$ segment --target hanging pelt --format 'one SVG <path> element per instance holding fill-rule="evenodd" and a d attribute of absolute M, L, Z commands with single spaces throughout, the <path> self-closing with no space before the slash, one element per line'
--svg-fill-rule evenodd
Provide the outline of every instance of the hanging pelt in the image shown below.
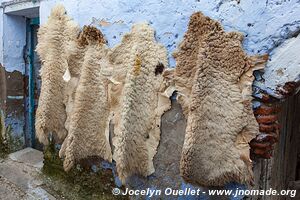
<path fill-rule="evenodd" d="M 52 9 L 51 14 L 47 22 L 39 28 L 38 38 L 37 52 L 39 55 L 42 65 L 40 73 L 42 81 L 41 92 L 39 100 L 39 104 L 36 115 L 36 125 L 35 123 L 37 137 L 41 143 L 47 145 L 49 140 L 49 135 L 51 133 L 56 143 L 62 143 L 67 134 L 67 130 L 65 129 L 66 113 L 64 102 L 64 90 L 67 83 L 62 79 L 68 65 L 67 57 L 67 48 L 69 41 L 75 41 L 79 32 L 79 27 L 68 17 L 64 8 L 61 4 Z"/>
<path fill-rule="evenodd" d="M 114 68 L 113 79 L 115 83 L 110 89 L 111 109 L 114 116 L 113 125 L 114 123 L 114 136 L 113 141 L 114 149 L 114 153 L 113 157 L 116 162 L 117 171 L 119 176 L 124 184 L 126 179 L 132 175 L 138 175 L 147 176 L 151 174 L 155 171 L 153 164 L 153 158 L 156 153 L 160 138 L 160 129 L 161 115 L 170 108 L 170 102 L 169 97 L 173 92 L 164 92 L 169 83 L 168 81 L 164 81 L 164 74 L 168 65 L 166 49 L 155 41 L 154 34 L 154 30 L 146 24 L 138 24 L 133 26 L 131 32 L 125 35 L 120 45 L 114 48 L 110 56 L 110 60 Z"/>
<path fill-rule="evenodd" d="M 81 39 L 85 38 L 87 42 L 82 65 L 80 77 L 75 95 L 74 104 L 71 112 L 69 124 L 69 132 L 67 137 L 64 142 L 60 151 L 60 156 L 64 158 L 64 168 L 67 172 L 73 167 L 75 163 L 83 159 L 91 157 L 98 157 L 112 162 L 112 155 L 109 140 L 109 125 L 108 118 L 109 114 L 108 91 L 108 79 L 103 74 L 101 70 L 107 68 L 109 63 L 107 57 L 108 49 L 102 34 L 102 33 L 94 27 L 88 26 L 84 27 Z"/>
<path fill-rule="evenodd" d="M 86 26 L 84 26 L 77 39 L 78 40 L 72 40 L 68 42 L 67 49 L 67 55 L 68 67 L 63 77 L 63 78 L 66 83 L 66 85 L 64 93 L 64 101 L 66 108 L 67 118 L 65 123 L 65 127 L 68 131 L 69 129 L 69 124 L 73 108 L 76 91 L 80 77 L 81 70 L 86 50 L 87 50 L 88 43 L 86 37 L 88 34 L 89 28 Z"/>
<path fill-rule="evenodd" d="M 199 12 L 192 15 L 189 24 L 188 30 L 178 50 L 174 55 L 177 62 L 177 66 L 175 70 L 175 83 L 179 96 L 179 100 L 182 104 L 187 121 L 186 133 L 180 166 L 183 178 L 189 182 L 205 186 L 221 186 L 229 182 L 235 181 L 242 183 L 251 184 L 253 180 L 252 163 L 249 156 L 249 152 L 250 148 L 248 143 L 259 133 L 258 125 L 255 119 L 252 109 L 252 93 L 253 71 L 264 67 L 267 56 L 247 57 L 242 48 L 241 42 L 243 38 L 241 34 L 236 32 L 226 33 L 219 23 L 209 18 Z"/>

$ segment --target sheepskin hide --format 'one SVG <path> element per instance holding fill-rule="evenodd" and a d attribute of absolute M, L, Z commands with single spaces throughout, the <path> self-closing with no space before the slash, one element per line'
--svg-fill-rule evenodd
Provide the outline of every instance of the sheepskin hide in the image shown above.
<path fill-rule="evenodd" d="M 154 172 L 153 160 L 160 138 L 160 125 L 161 115 L 170 108 L 169 94 L 164 92 L 168 83 L 164 81 L 163 73 L 168 65 L 166 49 L 155 41 L 154 34 L 154 30 L 146 24 L 138 24 L 133 26 L 131 32 L 125 35 L 120 45 L 113 49 L 110 55 L 110 60 L 114 66 L 114 80 L 120 83 L 111 88 L 112 110 L 114 113 L 114 133 L 113 144 L 115 149 L 113 157 L 116 162 L 118 175 L 124 184 L 128 176 L 135 175 L 148 176 Z"/>
<path fill-rule="evenodd" d="M 65 93 L 64 91 L 65 97 L 64 101 L 66 108 L 67 118 L 65 123 L 65 127 L 68 131 L 69 129 L 69 125 L 72 111 L 74 103 L 75 95 L 78 84 L 80 78 L 81 68 L 82 67 L 85 54 L 88 44 L 86 37 L 87 37 L 90 31 L 88 26 L 84 26 L 83 29 L 77 39 L 77 40 L 73 41 L 69 41 L 67 48 L 67 53 L 68 67 L 63 77 L 66 82 Z"/>
<path fill-rule="evenodd" d="M 266 57 L 248 58 L 241 47 L 242 34 L 234 32 L 226 33 L 219 23 L 209 18 L 199 12 L 192 15 L 189 24 L 188 30 L 178 50 L 174 55 L 177 62 L 177 66 L 175 70 L 175 84 L 179 94 L 179 100 L 183 106 L 184 112 L 187 118 L 187 124 L 185 140 L 180 164 L 182 177 L 189 182 L 205 186 L 220 186 L 233 181 L 250 184 L 253 178 L 252 165 L 249 155 L 249 141 L 259 133 L 258 125 L 253 114 L 251 103 L 251 95 L 252 91 L 251 87 L 253 79 L 253 70 L 262 67 Z"/>
<path fill-rule="evenodd" d="M 66 84 L 63 79 L 64 72 L 66 71 L 68 65 L 67 58 L 67 52 L 68 41 L 76 40 L 76 38 L 79 32 L 79 28 L 66 14 L 64 7 L 60 5 L 54 7 L 48 20 L 39 30 L 38 35 L 38 40 L 37 51 L 42 62 L 41 73 L 42 84 L 40 97 L 36 115 L 36 133 L 39 141 L 46 145 L 48 144 L 48 137 L 51 133 L 57 143 L 61 143 L 67 135 L 67 131 L 64 126 L 66 118 L 66 114 L 64 102 L 64 91 Z"/>
<path fill-rule="evenodd" d="M 108 81 L 106 77 L 102 75 L 101 68 L 106 68 L 108 64 L 107 54 L 108 50 L 105 44 L 105 41 L 101 32 L 95 28 L 89 26 L 84 28 L 83 33 L 86 39 L 87 45 L 85 52 L 79 80 L 75 95 L 74 104 L 71 112 L 68 137 L 65 140 L 60 151 L 60 156 L 64 158 L 64 170 L 69 171 L 74 165 L 74 164 L 84 158 L 93 157 L 99 157 L 112 162 L 112 155 L 109 140 L 108 131 L 109 127 L 108 118 L 109 114 L 108 91 Z"/>

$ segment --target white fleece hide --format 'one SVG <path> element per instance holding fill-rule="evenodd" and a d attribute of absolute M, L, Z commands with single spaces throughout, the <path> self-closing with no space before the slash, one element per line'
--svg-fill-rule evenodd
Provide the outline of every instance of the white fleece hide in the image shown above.
<path fill-rule="evenodd" d="M 82 67 L 87 45 L 84 41 L 86 41 L 85 35 L 86 35 L 85 31 L 82 31 L 76 41 L 69 41 L 67 47 L 67 55 L 68 67 L 64 75 L 64 77 L 69 75 L 68 79 L 70 80 L 64 80 L 66 83 L 66 85 L 64 93 L 64 103 L 66 107 L 67 118 L 65 122 L 65 127 L 68 131 L 69 129 L 69 125 L 72 111 L 74 103 L 75 95 L 78 84 L 80 77 L 81 69 Z"/>
<path fill-rule="evenodd" d="M 40 72 L 42 81 L 41 92 L 39 100 L 39 105 L 36 114 L 36 125 L 35 123 L 37 137 L 41 143 L 47 145 L 49 140 L 49 134 L 52 134 L 56 143 L 62 143 L 67 134 L 67 130 L 65 129 L 66 113 L 64 102 L 64 92 L 66 84 L 63 79 L 63 76 L 68 65 L 67 58 L 67 49 L 68 41 L 75 41 L 80 29 L 66 14 L 64 7 L 59 5 L 52 9 L 51 15 L 46 23 L 40 27 L 38 34 L 38 40 L 37 51 L 42 62 L 42 66 Z"/>
<path fill-rule="evenodd" d="M 132 31 L 125 35 L 120 45 L 113 49 L 110 55 L 110 60 L 113 64 L 115 68 L 113 79 L 120 83 L 111 88 L 112 110 L 114 113 L 114 132 L 113 145 L 115 146 L 113 157 L 116 162 L 118 175 L 124 184 L 126 179 L 134 174 L 138 175 L 147 176 L 154 172 L 153 160 L 160 138 L 160 125 L 161 115 L 170 108 L 170 102 L 169 97 L 162 92 L 166 89 L 162 69 L 159 73 L 155 73 L 157 66 L 161 66 L 165 70 L 168 66 L 166 49 L 155 41 L 154 34 L 154 30 L 145 24 L 138 24 L 133 26 Z"/>
<path fill-rule="evenodd" d="M 107 122 L 109 114 L 108 91 L 108 81 L 106 77 L 102 75 L 102 68 L 106 69 L 109 63 L 107 58 L 108 48 L 102 43 L 89 38 L 85 53 L 81 70 L 81 73 L 75 95 L 74 104 L 71 113 L 69 124 L 69 131 L 68 136 L 64 142 L 60 151 L 60 156 L 64 158 L 64 167 L 65 171 L 69 171 L 74 165 L 82 159 L 93 157 L 99 157 L 111 162 L 112 160 L 112 155 L 108 136 L 107 134 L 109 127 Z M 91 28 L 92 31 L 97 32 L 99 31 L 95 28 Z"/>

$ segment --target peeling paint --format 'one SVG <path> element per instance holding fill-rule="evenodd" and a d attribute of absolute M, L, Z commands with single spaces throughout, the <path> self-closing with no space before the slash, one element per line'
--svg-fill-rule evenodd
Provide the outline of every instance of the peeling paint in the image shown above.
<path fill-rule="evenodd" d="M 12 143 L 20 143 L 16 149 L 20 149 L 24 143 L 24 127 L 25 123 L 24 118 L 24 75 L 20 72 L 15 70 L 12 72 L 7 72 L 5 67 L 0 66 L 0 107 L 5 117 L 3 120 L 5 121 L 6 127 L 11 127 L 7 130 L 14 130 L 10 132 L 9 131 L 11 144 Z M 13 140 L 19 141 L 15 142 Z"/>
<path fill-rule="evenodd" d="M 271 53 L 269 62 L 267 64 L 263 77 L 265 81 L 265 87 L 272 91 L 274 96 L 281 98 L 282 94 L 278 91 L 277 87 L 282 87 L 288 82 L 296 82 L 300 81 L 300 58 L 297 52 L 300 52 L 300 35 L 296 37 L 286 40 L 283 44 L 278 47 Z"/>

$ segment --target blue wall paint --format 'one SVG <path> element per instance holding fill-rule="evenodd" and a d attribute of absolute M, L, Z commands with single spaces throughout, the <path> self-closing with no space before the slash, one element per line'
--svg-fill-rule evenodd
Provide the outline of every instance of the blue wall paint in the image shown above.
<path fill-rule="evenodd" d="M 15 70 L 20 71 L 23 75 L 25 72 L 25 65 L 23 57 L 23 53 L 24 47 L 26 44 L 26 20 L 25 18 L 21 16 L 17 16 L 9 15 L 4 14 L 3 19 L 3 25 L 4 29 L 3 36 L 3 64 L 5 67 L 6 71 L 7 71 L 11 72 Z"/>
<path fill-rule="evenodd" d="M 3 38 L 4 40 L 3 35 L 4 31 L 3 30 L 3 8 L 0 8 L 0 35 L 2 39 L 0 39 L 0 63 L 3 64 Z"/>
<path fill-rule="evenodd" d="M 227 31 L 238 31 L 243 32 L 245 36 L 244 47 L 247 52 L 251 54 L 268 52 L 298 31 L 300 30 L 300 4 L 298 0 L 292 0 L 288 1 L 278 0 L 259 1 L 255 0 L 241 0 L 239 4 L 234 0 L 146 0 L 112 0 L 108 1 L 102 0 L 91 0 L 87 1 L 81 0 L 48 0 L 41 2 L 40 12 L 41 22 L 45 22 L 50 12 L 50 8 L 58 2 L 64 4 L 69 14 L 82 26 L 88 24 L 98 25 L 101 20 L 109 22 L 110 26 L 102 26 L 101 29 L 108 40 L 111 47 L 119 43 L 123 34 L 129 31 L 132 24 L 137 22 L 146 21 L 152 25 L 155 29 L 157 34 L 157 39 L 167 47 L 170 55 L 171 67 L 176 65 L 171 55 L 181 40 L 187 28 L 189 17 L 194 11 L 201 11 L 206 15 L 221 22 Z"/>
<path fill-rule="evenodd" d="M 2 40 L 3 48 L 0 49 L 3 50 L 3 57 L 2 63 L 8 73 L 9 72 L 17 71 L 23 74 L 25 73 L 25 65 L 23 57 L 23 50 L 26 43 L 26 27 L 26 22 L 24 17 L 18 16 L 14 16 L 3 14 L 2 22 L 3 32 L 3 42 Z M 11 126 L 13 136 L 18 139 L 24 144 L 24 130 L 25 122 L 24 115 L 16 112 L 11 112 L 6 115 L 5 123 L 7 126 Z M 8 100 L 13 100 L 9 97 L 8 95 Z M 20 99 L 16 97 L 13 98 L 15 99 Z"/>
<path fill-rule="evenodd" d="M 119 43 L 124 33 L 128 32 L 133 24 L 139 22 L 146 21 L 152 25 L 156 31 L 156 38 L 168 48 L 170 64 L 173 68 L 176 64 L 173 58 L 172 54 L 182 39 L 187 27 L 188 21 L 191 14 L 196 11 L 201 11 L 206 15 L 221 22 L 224 27 L 227 31 L 239 31 L 245 34 L 244 47 L 249 54 L 264 53 L 270 52 L 288 38 L 292 37 L 300 31 L 300 0 L 269 0 L 265 1 L 249 0 L 240 0 L 239 4 L 237 0 L 151 0 L 144 1 L 140 0 L 45 0 L 41 0 L 40 5 L 40 10 L 41 24 L 46 21 L 51 9 L 56 3 L 60 3 L 64 4 L 69 14 L 82 26 L 88 24 L 92 24 L 98 26 L 102 30 L 109 42 L 109 46 L 112 47 Z M 5 66 L 7 71 L 17 70 L 24 73 L 24 65 L 22 55 L 23 47 L 25 44 L 24 36 L 25 28 L 24 18 L 19 16 L 10 16 L 2 13 L 4 9 L 0 8 L 0 36 L 4 37 L 0 42 L 0 62 Z M 110 23 L 105 26 L 99 24 L 102 20 Z M 286 73 L 300 73 L 287 70 Z M 0 0 L 0 2 L 6 2 L 9 0 Z"/>

